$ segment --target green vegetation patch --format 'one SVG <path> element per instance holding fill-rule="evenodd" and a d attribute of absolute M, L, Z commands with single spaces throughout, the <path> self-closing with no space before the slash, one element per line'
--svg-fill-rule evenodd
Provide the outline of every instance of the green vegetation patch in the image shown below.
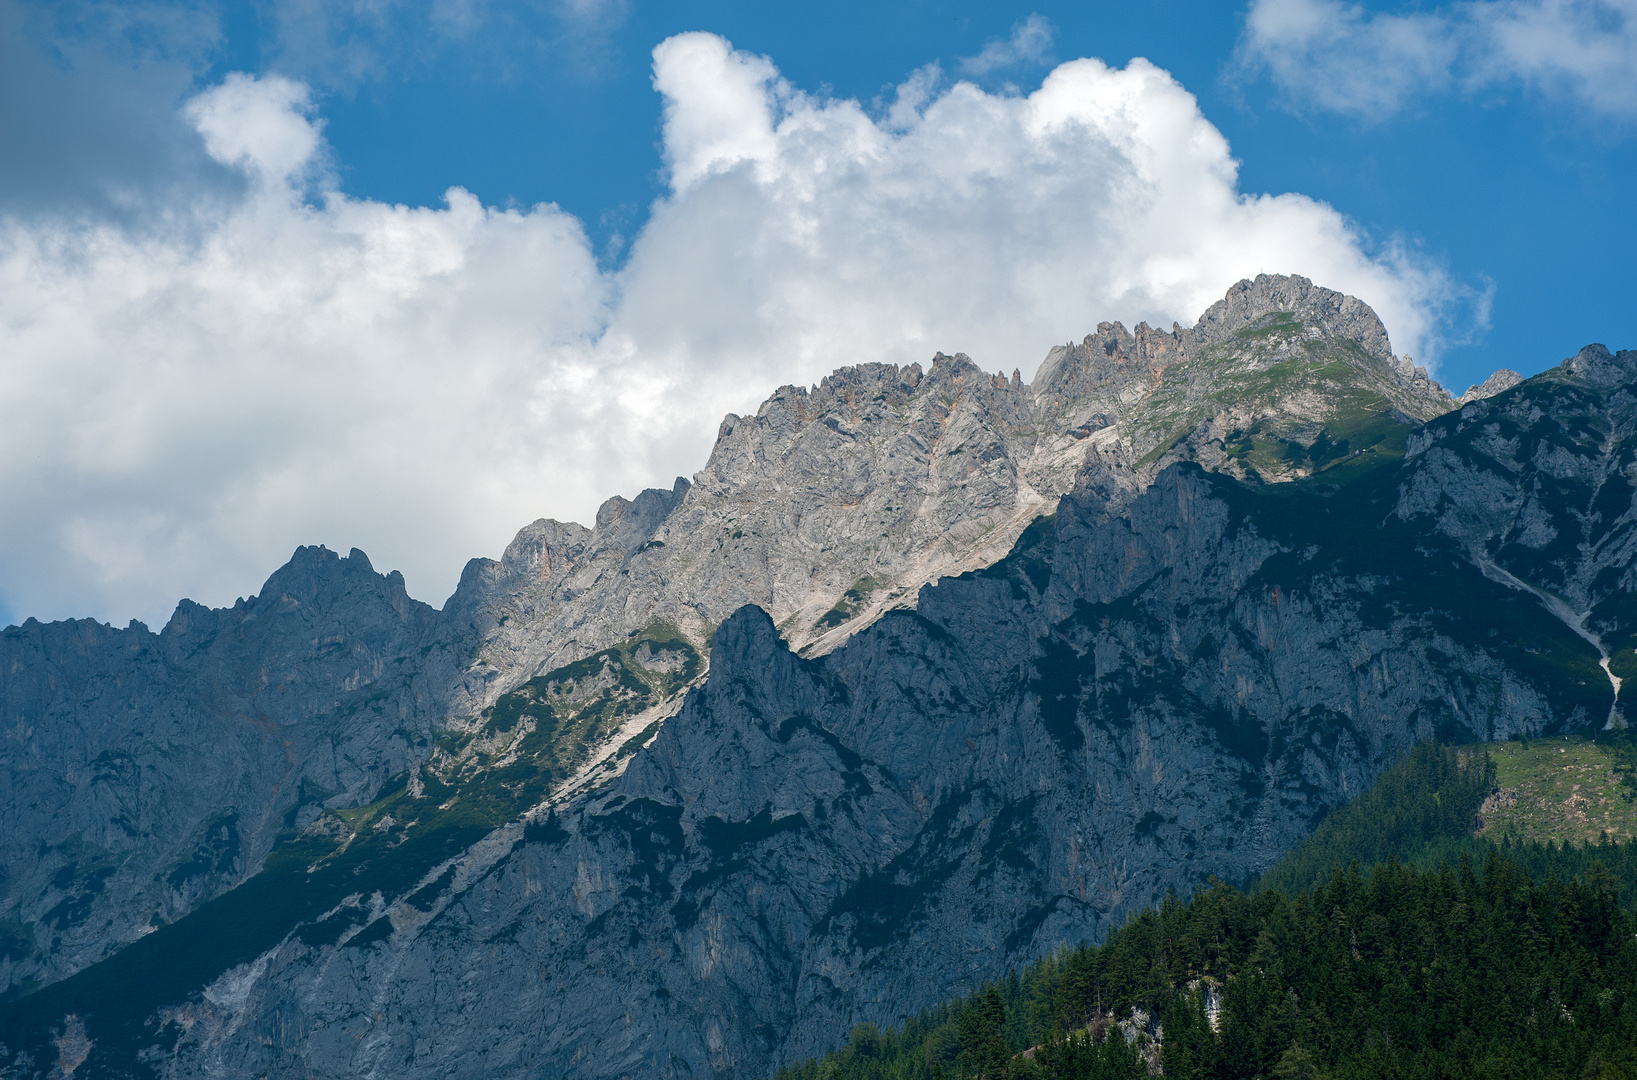
<path fill-rule="evenodd" d="M 1258 888 L 1297 893 L 1355 861 L 1365 865 L 1407 858 L 1433 840 L 1470 836 L 1477 824 L 1479 809 L 1495 786 L 1496 767 L 1481 747 L 1463 749 L 1426 743 L 1417 745 L 1403 760 L 1383 772 L 1369 791 L 1326 817 L 1308 838 L 1258 881 Z"/>
<path fill-rule="evenodd" d="M 1637 1069 L 1637 844 L 1495 844 L 1472 835 L 1478 808 L 1496 780 L 1497 763 L 1480 748 L 1421 745 L 1390 769 L 1365 796 L 1335 811 L 1318 831 L 1249 892 L 1218 883 L 1137 913 L 1101 944 L 1067 948 L 918 1015 L 894 1031 L 859 1024 L 839 1051 L 780 1070 L 777 1080 L 1108 1080 L 1156 1075 L 1193 1080 L 1421 1078 L 1537 1078 L 1630 1080 Z"/>
<path fill-rule="evenodd" d="M 916 1017 L 896 1032 L 859 1025 L 841 1050 L 779 1071 L 777 1080 L 933 1080 L 937 1078 L 1136 1080 L 1161 1072 L 1170 1080 L 1252 1080 L 1256 1078 L 1605 1078 L 1637 1076 L 1637 915 L 1618 904 L 1619 885 L 1598 865 L 1573 879 L 1534 880 L 1520 864 L 1494 852 L 1487 860 L 1425 869 L 1388 863 L 1370 873 L 1340 870 L 1306 893 L 1243 893 L 1221 883 L 1139 913 L 1100 944 L 1067 949 Z"/>
<path fill-rule="evenodd" d="M 1253 341 L 1279 336 L 1299 334 L 1305 329 L 1304 324 L 1290 311 L 1271 312 L 1257 320 L 1252 326 L 1238 332 L 1233 336 L 1242 341 Z"/>
<path fill-rule="evenodd" d="M 1497 769 L 1497 788 L 1480 809 L 1483 836 L 1498 840 L 1502 837 L 1523 841 L 1597 843 L 1604 833 L 1623 844 L 1637 837 L 1637 786 L 1634 782 L 1632 756 L 1621 743 L 1606 739 L 1601 742 L 1579 737 L 1499 742 L 1489 748 Z"/>
<path fill-rule="evenodd" d="M 1368 793 L 1332 811 L 1313 833 L 1256 882 L 1254 888 L 1298 892 L 1356 861 L 1364 866 L 1395 860 L 1430 867 L 1464 858 L 1480 862 L 1499 852 L 1539 877 L 1555 873 L 1565 877 L 1586 872 L 1593 862 L 1601 862 L 1627 890 L 1628 899 L 1637 899 L 1637 843 L 1578 818 L 1584 804 L 1570 801 L 1578 782 L 1583 793 L 1593 776 L 1628 828 L 1637 800 L 1637 745 L 1627 733 L 1601 733 L 1596 740 L 1557 737 L 1452 747 L 1423 744 L 1381 775 Z M 1545 806 L 1522 807 L 1534 831 L 1506 825 L 1518 820 L 1519 807 L 1495 796 L 1506 790 L 1551 791 Z"/>
<path fill-rule="evenodd" d="M 1167 371 L 1136 424 L 1157 442 L 1138 463 L 1153 463 L 1183 440 L 1202 420 L 1249 409 L 1260 417 L 1223 438 L 1228 458 L 1247 474 L 1268 482 L 1282 482 L 1339 469 L 1330 483 L 1403 457 L 1413 421 L 1398 411 L 1388 394 L 1397 379 L 1354 341 L 1306 340 L 1304 326 L 1289 313 L 1271 313 L 1227 342 Z"/>

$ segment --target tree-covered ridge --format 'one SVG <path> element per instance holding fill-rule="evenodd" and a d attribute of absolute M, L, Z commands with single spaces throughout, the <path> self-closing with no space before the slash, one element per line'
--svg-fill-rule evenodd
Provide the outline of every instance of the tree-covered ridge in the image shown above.
<path fill-rule="evenodd" d="M 779 1080 L 914 1080 L 939 1077 L 1138 1077 L 1160 1068 L 1167 1077 L 1637 1077 L 1637 845 L 1494 844 L 1470 835 L 1477 808 L 1493 786 L 1494 767 L 1484 753 L 1423 745 L 1391 769 L 1366 796 L 1332 814 L 1315 834 L 1247 893 L 1221 883 L 1140 913 L 1102 943 L 1059 952 L 1002 981 L 922 1015 L 894 1033 L 861 1024 L 840 1052 L 781 1071 Z M 1352 851 L 1378 864 L 1364 873 Z"/>
<path fill-rule="evenodd" d="M 1494 852 L 1503 855 L 1539 880 L 1554 874 L 1565 879 L 1586 874 L 1597 861 L 1618 880 L 1626 903 L 1637 902 L 1637 843 L 1584 844 L 1521 842 L 1511 836 L 1476 835 L 1485 801 L 1495 793 L 1499 778 L 1494 756 L 1512 754 L 1510 744 L 1460 748 L 1422 744 L 1381 775 L 1368 793 L 1329 814 L 1312 834 L 1258 880 L 1253 887 L 1293 893 L 1309 887 L 1355 862 L 1366 867 L 1393 859 L 1430 869 L 1466 858 L 1482 866 Z M 1627 733 L 1609 732 L 1598 735 L 1596 745 L 1619 775 L 1629 775 L 1637 759 L 1637 742 Z M 1563 745 L 1562 740 L 1533 740 L 1548 745 Z"/>
<path fill-rule="evenodd" d="M 1480 869 L 1468 860 L 1430 870 L 1385 863 L 1366 875 L 1353 868 L 1294 898 L 1272 890 L 1248 895 L 1223 884 L 1142 912 L 1099 946 L 1087 945 L 1040 961 L 1018 977 L 990 986 L 887 1035 L 862 1025 L 837 1054 L 781 1071 L 780 1079 L 1147 1076 L 1150 1067 L 1139 1046 L 1128 1045 L 1118 1021 L 1125 1020 L 1137 1043 L 1159 1042 L 1148 1054 L 1167 1077 L 1637 1077 L 1637 918 L 1616 903 L 1620 885 L 1601 863 L 1574 879 L 1532 879 L 1517 860 L 1495 850 Z"/>

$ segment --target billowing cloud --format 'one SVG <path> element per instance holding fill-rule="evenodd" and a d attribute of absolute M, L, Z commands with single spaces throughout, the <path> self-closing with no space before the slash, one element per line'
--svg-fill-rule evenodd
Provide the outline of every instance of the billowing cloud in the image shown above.
<path fill-rule="evenodd" d="M 1051 344 L 1084 334 L 1101 318 L 1188 320 L 1238 278 L 1264 271 L 1300 272 L 1375 303 L 1401 349 L 1427 350 L 1455 290 L 1444 277 L 1394 250 L 1372 251 L 1335 209 L 1298 195 L 1241 195 L 1228 145 L 1169 75 L 1142 60 L 1116 70 L 1090 59 L 1060 65 L 1030 96 L 908 86 L 890 120 L 875 121 L 857 102 L 810 98 L 781 79 L 772 63 L 707 34 L 682 34 L 654 50 L 654 82 L 665 101 L 664 156 L 671 184 L 618 270 L 599 269 L 579 222 L 550 205 L 499 211 L 455 187 L 437 209 L 386 205 L 334 191 L 318 120 L 300 83 L 236 75 L 191 101 L 184 110 L 212 157 L 246 177 L 242 195 L 141 230 L 14 216 L 0 225 L 0 501 L 0 595 L 16 614 L 163 618 L 178 595 L 218 604 L 250 590 L 300 542 L 364 547 L 380 566 L 404 569 L 411 592 L 439 603 L 469 555 L 496 553 L 519 525 L 541 515 L 587 519 L 601 498 L 698 469 L 723 411 L 749 409 L 779 382 L 813 382 L 835 366 L 862 361 L 925 362 L 935 350 L 965 351 L 991 370 L 1031 369 Z"/>
<path fill-rule="evenodd" d="M 1240 65 L 1249 73 L 1266 72 L 1295 106 L 1380 118 L 1415 98 L 1429 93 L 1516 85 L 1570 100 L 1593 117 L 1632 120 L 1637 115 L 1637 0 L 1470 0 L 1398 14 L 1373 12 L 1345 0 L 1252 0 L 1238 52 Z"/>
<path fill-rule="evenodd" d="M 1028 97 L 989 94 L 966 82 L 878 124 L 855 102 L 812 100 L 782 82 L 770 62 L 733 51 L 720 37 L 694 33 L 667 40 L 655 53 L 656 84 L 666 97 L 665 151 L 674 195 L 660 203 L 630 256 L 610 340 L 627 337 L 679 357 L 678 371 L 753 373 L 757 389 L 790 375 L 808 379 L 836 364 L 862 359 L 923 360 L 937 349 L 966 351 L 990 367 L 1031 369 L 1050 344 L 1086 333 L 1101 318 L 1189 320 L 1240 277 L 1265 270 L 1294 270 L 1367 297 L 1384 313 L 1400 347 L 1424 353 L 1450 286 L 1441 276 L 1392 251 L 1373 259 L 1340 213 L 1303 196 L 1242 196 L 1228 144 L 1171 76 L 1141 59 L 1118 71 L 1091 59 L 1063 64 Z"/>
<path fill-rule="evenodd" d="M 263 187 L 285 187 L 319 163 L 322 144 L 319 125 L 308 119 L 313 110 L 306 85 L 275 75 L 258 80 L 241 73 L 230 74 L 221 85 L 191 100 L 183 110 L 203 140 L 207 151 L 214 160 L 241 170 L 254 182 Z"/>

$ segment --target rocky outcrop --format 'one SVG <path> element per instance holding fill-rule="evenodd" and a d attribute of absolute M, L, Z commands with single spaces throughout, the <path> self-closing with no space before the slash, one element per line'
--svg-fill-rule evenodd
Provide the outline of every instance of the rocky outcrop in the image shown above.
<path fill-rule="evenodd" d="M 1081 344 L 1053 348 L 1031 384 L 983 371 L 964 356 L 937 356 L 929 368 L 866 364 L 840 370 L 813 388 L 782 386 L 752 417 L 727 416 L 706 466 L 690 483 L 604 504 L 592 531 L 542 520 L 524 530 L 498 565 L 479 559 L 469 569 L 450 607 L 471 612 L 484 642 L 468 678 L 469 706 L 474 712 L 516 682 L 615 643 L 655 623 L 673 625 L 699 644 L 736 608 L 752 603 L 769 612 L 791 645 L 808 655 L 826 652 L 887 610 L 912 606 L 921 585 L 995 562 L 1026 526 L 1070 490 L 1088 457 L 1122 467 L 1122 482 L 1138 488 L 1174 460 L 1193 460 L 1244 479 L 1288 480 L 1382 448 L 1399 453 L 1410 428 L 1453 407 L 1450 397 L 1407 358 L 1394 358 L 1383 325 L 1366 304 L 1301 278 L 1265 275 L 1237 284 L 1192 327 L 1166 332 L 1105 322 Z"/>
<path fill-rule="evenodd" d="M 1325 433 L 1334 399 L 1300 377 L 1280 382 L 1300 392 L 1269 394 L 1244 380 L 1336 348 L 1351 350 L 1351 374 L 1378 390 L 1361 408 L 1405 407 L 1404 421 L 1437 413 L 1438 397 L 1397 367 L 1379 322 L 1364 304 L 1297 278 L 1263 276 L 1237 286 L 1187 331 L 1104 324 L 1080 346 L 1053 351 L 1031 386 L 940 354 L 928 369 L 870 364 L 840 370 L 814 388 L 782 387 L 751 417 L 728 416 L 705 468 L 692 481 L 605 502 L 591 528 L 542 520 L 523 529 L 498 561 L 474 560 L 441 614 L 411 603 L 358 553 L 344 560 L 306 549 L 243 606 L 217 613 L 185 602 L 162 635 L 83 624 L 22 627 L 0 642 L 10 671 L 8 729 L 55 731 L 112 683 L 143 686 L 81 743 L 43 748 L 16 734 L 4 745 L 17 837 L 46 836 L 54 854 L 36 854 L 22 839 L 1 853 L 0 935 L 6 939 L 0 977 L 8 985 L 55 979 L 244 879 L 285 829 L 300 829 L 319 804 L 342 805 L 372 798 L 382 775 L 424 756 L 436 732 L 467 727 L 502 694 L 532 678 L 658 627 L 704 646 L 719 622 L 747 603 L 767 610 L 793 647 L 821 655 L 890 610 L 913 607 L 923 584 L 991 564 L 1072 485 L 1088 459 L 1115 465 L 1114 482 L 1136 491 L 1169 461 L 1190 457 L 1236 475 L 1291 468 L 1290 446 L 1318 444 L 1345 459 Z M 1278 412 L 1301 421 L 1259 458 L 1234 449 L 1265 437 L 1234 435 Z M 168 793 L 138 837 L 118 838 L 134 790 Z M 283 596 L 324 609 L 329 624 L 288 642 L 275 627 L 293 626 Z M 103 760 L 127 763 L 82 785 L 62 762 Z M 1236 403 L 1195 429 L 1199 402 L 1226 396 Z M 44 661 L 72 638 L 83 659 L 61 670 Z M 335 667 L 359 650 L 372 657 L 364 670 Z M 222 723 L 237 725 L 227 741 L 211 734 Z M 400 638 L 381 639 L 393 619 Z"/>
<path fill-rule="evenodd" d="M 1130 333 L 1120 323 L 1103 323 L 1081 343 L 1055 347 L 1038 370 L 1033 387 L 1044 411 L 1065 430 L 1100 432 L 1098 447 L 1126 466 L 1167 463 L 1142 461 L 1157 448 L 1186 447 L 1174 459 L 1197 459 L 1201 441 L 1193 425 L 1206 423 L 1217 446 L 1265 428 L 1295 427 L 1293 442 L 1309 446 L 1325 424 L 1396 410 L 1408 421 L 1421 422 L 1448 411 L 1454 404 L 1446 392 L 1407 356 L 1395 358 L 1381 321 L 1365 303 L 1297 276 L 1262 275 L 1234 286 L 1191 327 L 1160 331 L 1140 322 Z M 1203 462 L 1214 469 L 1224 460 L 1220 452 Z M 1335 400 L 1335 386 L 1354 401 Z M 1328 364 L 1343 370 L 1323 372 Z M 1229 470 L 1244 479 L 1245 470 Z"/>
<path fill-rule="evenodd" d="M 1637 587 L 1637 454 L 1632 441 L 1637 432 L 1637 351 L 1612 352 L 1594 343 L 1562 363 L 1500 395 L 1468 402 L 1457 414 L 1412 436 L 1409 448 L 1419 461 L 1413 477 L 1401 490 L 1398 512 L 1406 520 L 1422 520 L 1467 550 L 1468 558 L 1506 585 L 1536 595 L 1545 616 L 1556 618 L 1598 650 L 1605 677 L 1619 700 L 1607 715 L 1605 726 L 1620 727 L 1637 714 L 1637 607 L 1631 599 Z"/>
<path fill-rule="evenodd" d="M 1021 383 L 983 372 L 967 358 L 938 356 L 929 369 L 871 364 L 840 370 L 815 388 L 784 386 L 752 416 L 727 416 L 707 464 L 691 483 L 605 503 L 589 536 L 572 526 L 540 521 L 523 531 L 498 565 L 481 561 L 471 566 L 451 605 L 482 610 L 485 633 L 473 703 L 478 708 L 517 680 L 554 668 L 657 623 L 671 624 L 701 644 L 730 613 L 748 602 L 770 611 L 796 645 L 831 644 L 887 607 L 912 603 L 916 588 L 937 577 L 989 564 L 1004 555 L 1024 526 L 1067 489 L 1085 451 L 1069 439 L 1057 447 L 1038 433 L 1032 397 Z"/>
<path fill-rule="evenodd" d="M 1503 368 L 1496 371 L 1480 384 L 1470 386 L 1464 395 L 1456 399 L 1456 404 L 1463 405 L 1475 401 L 1493 397 L 1525 381 L 1524 376 L 1512 370 Z"/>

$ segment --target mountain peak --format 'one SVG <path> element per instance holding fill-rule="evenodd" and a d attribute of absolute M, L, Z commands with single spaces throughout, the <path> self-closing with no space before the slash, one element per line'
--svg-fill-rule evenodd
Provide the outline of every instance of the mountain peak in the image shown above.
<path fill-rule="evenodd" d="M 1253 279 L 1243 279 L 1229 289 L 1223 298 L 1209 307 L 1191 327 L 1175 331 L 1183 356 L 1191 356 L 1226 342 L 1271 315 L 1281 313 L 1331 338 L 1352 340 L 1376 357 L 1389 362 L 1395 359 L 1385 327 L 1369 304 L 1355 297 L 1316 285 L 1308 278 L 1297 275 L 1260 275 Z"/>
<path fill-rule="evenodd" d="M 1119 323 L 1102 323 L 1080 343 L 1055 347 L 1039 368 L 1033 390 L 1042 410 L 1058 426 L 1088 440 L 1099 453 L 1128 468 L 1139 482 L 1175 460 L 1190 460 L 1252 482 L 1293 480 L 1345 464 L 1350 468 L 1402 452 L 1408 429 L 1452 409 L 1456 402 L 1409 357 L 1395 357 L 1383 324 L 1367 303 L 1293 275 L 1263 275 L 1237 283 L 1191 327 L 1162 331 L 1139 322 L 1131 332 Z"/>
<path fill-rule="evenodd" d="M 1504 392 L 1525 381 L 1524 376 L 1512 370 L 1503 368 L 1496 371 L 1480 384 L 1473 385 L 1457 400 L 1458 404 L 1464 405 L 1475 400 L 1486 399 Z"/>
<path fill-rule="evenodd" d="M 781 385 L 751 414 L 725 416 L 707 463 L 689 482 L 603 503 L 592 530 L 541 522 L 521 531 L 500 564 L 476 563 L 452 603 L 472 613 L 488 640 L 480 665 L 483 700 L 522 679 L 615 644 L 659 622 L 699 643 L 743 604 L 763 607 L 792 648 L 807 656 L 826 652 L 890 608 L 914 605 L 921 586 L 1001 559 L 1028 524 L 1071 490 L 1089 460 L 1114 468 L 1118 483 L 1140 487 L 1173 460 L 1188 459 L 1252 482 L 1290 481 L 1341 465 L 1365 467 L 1400 451 L 1407 431 L 1455 404 L 1410 358 L 1394 358 L 1384 327 L 1367 303 L 1297 276 L 1263 275 L 1235 284 L 1190 327 L 1165 330 L 1103 321 L 1082 342 L 1052 349 L 1032 383 L 983 369 L 964 353 L 936 353 L 925 366 L 869 362 L 837 368 L 814 385 Z"/>
<path fill-rule="evenodd" d="M 1624 350 L 1613 354 L 1605 345 L 1594 343 L 1582 348 L 1575 356 L 1565 360 L 1559 367 L 1563 373 L 1602 389 L 1608 389 L 1632 380 L 1637 374 L 1637 350 Z"/>

